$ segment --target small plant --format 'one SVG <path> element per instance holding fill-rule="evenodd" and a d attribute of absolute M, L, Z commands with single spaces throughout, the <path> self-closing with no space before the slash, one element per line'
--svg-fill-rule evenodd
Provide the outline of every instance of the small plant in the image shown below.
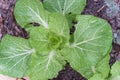
<path fill-rule="evenodd" d="M 110 26 L 107 21 L 104 20 L 90 15 L 80 15 L 80 14 L 84 8 L 86 1 L 84 0 L 46 0 L 42 3 L 37 0 L 19 0 L 16 4 L 14 13 L 17 21 L 20 26 L 28 31 L 30 35 L 29 34 L 29 39 L 19 38 L 21 37 L 15 37 L 10 35 L 6 35 L 2 40 L 0 44 L 0 73 L 6 75 L 14 77 L 18 77 L 20 78 L 24 76 L 29 76 L 31 80 L 47 80 L 57 76 L 59 71 L 63 69 L 66 63 L 66 61 L 70 63 L 71 67 L 77 71 L 90 80 L 96 80 L 97 77 L 99 80 L 103 80 L 108 77 L 109 71 L 110 71 L 109 62 L 109 52 L 111 51 L 112 35 L 112 31 Z M 75 31 L 74 33 L 70 35 L 70 28 L 74 25 L 75 27 Z M 35 26 L 30 23 L 35 23 L 39 24 L 38 27 L 33 27 Z M 73 21 L 77 22 L 77 24 L 72 24 Z"/>

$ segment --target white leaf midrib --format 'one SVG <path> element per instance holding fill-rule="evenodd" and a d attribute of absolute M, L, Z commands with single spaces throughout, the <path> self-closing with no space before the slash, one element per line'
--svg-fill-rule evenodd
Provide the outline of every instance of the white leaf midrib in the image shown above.
<path fill-rule="evenodd" d="M 48 59 L 46 66 L 46 70 L 48 70 L 49 65 L 52 59 L 55 54 L 55 51 L 51 51 L 49 54 Z"/>
<path fill-rule="evenodd" d="M 72 0 L 70 4 L 68 5 L 70 6 L 65 5 L 67 4 L 67 0 L 65 0 L 64 4 L 63 15 L 66 13 L 69 8 L 71 8 L 71 7 L 75 1 L 76 0 Z"/>
<path fill-rule="evenodd" d="M 61 13 L 62 11 L 62 9 L 61 4 L 59 0 L 57 0 L 58 6 Z"/>
<path fill-rule="evenodd" d="M 33 53 L 32 52 L 35 52 L 35 50 L 33 49 L 27 51 L 28 51 L 21 54 L 15 55 L 15 56 L 5 57 L 5 58 L 0 58 L 2 61 L 3 59 L 10 59 L 7 61 L 10 62 L 12 60 L 16 58 L 17 59 L 18 57 L 22 57 L 21 59 L 20 59 L 17 62 L 16 61 L 14 65 L 11 65 L 11 67 L 9 69 L 9 71 L 12 70 L 16 65 L 19 64 L 20 62 L 23 61 L 22 63 L 24 62 L 24 60 L 26 57 Z M 22 56 L 23 56 L 23 57 Z M 21 64 L 22 65 L 22 64 Z"/>
<path fill-rule="evenodd" d="M 26 55 L 27 56 L 25 56 L 16 62 L 9 70 L 13 69 L 13 68 L 23 60 L 28 56 L 31 54 L 33 54 L 31 53 L 36 51 L 34 49 L 30 49 L 32 50 L 28 50 L 26 53 L 25 51 Z"/>
<path fill-rule="evenodd" d="M 25 50 L 26 52 L 22 52 L 22 54 L 16 54 L 13 56 L 12 56 L 1 58 L 0 59 L 6 59 L 13 58 L 25 55 L 28 55 L 32 53 L 33 52 L 35 52 L 35 50 L 33 49 L 29 50 Z M 24 51 L 24 50 L 23 50 L 23 51 Z"/>
<path fill-rule="evenodd" d="M 9 70 L 11 70 L 18 64 L 28 56 L 27 54 L 26 56 L 25 56 L 15 63 Z"/>
<path fill-rule="evenodd" d="M 103 36 L 97 36 L 99 37 L 94 37 L 90 39 L 82 41 L 83 42 L 79 42 L 75 44 L 74 42 L 74 45 L 78 46 L 76 45 L 80 45 L 91 41 L 101 38 Z"/>
<path fill-rule="evenodd" d="M 71 4 L 69 4 L 69 5 L 66 9 L 66 13 L 68 9 L 72 6 L 75 1 L 76 0 L 72 0 Z"/>
<path fill-rule="evenodd" d="M 75 48 L 77 48 L 81 50 L 82 51 L 88 51 L 93 53 L 96 52 L 94 53 L 98 52 L 93 50 L 83 48 L 78 46 L 75 46 Z"/>
<path fill-rule="evenodd" d="M 48 24 L 41 18 L 41 16 L 36 13 L 31 7 L 27 6 L 39 19 L 42 23 L 41 24 L 46 28 L 48 28 Z"/>

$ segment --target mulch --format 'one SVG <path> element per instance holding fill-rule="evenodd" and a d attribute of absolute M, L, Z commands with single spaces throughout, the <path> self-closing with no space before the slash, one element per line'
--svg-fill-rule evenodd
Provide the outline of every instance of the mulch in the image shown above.
<path fill-rule="evenodd" d="M 111 24 L 113 31 L 114 38 L 113 43 L 113 48 L 110 55 L 111 56 L 109 64 L 110 64 L 111 67 L 117 59 L 120 60 L 120 45 L 116 43 L 116 40 L 115 40 L 117 36 L 116 37 L 117 33 L 117 30 L 120 30 L 120 26 L 117 24 L 119 24 L 118 17 L 120 16 L 116 16 L 112 18 L 111 18 L 107 16 L 106 9 L 108 8 L 105 3 L 104 0 L 87 0 L 87 4 L 83 12 L 81 13 L 84 14 L 88 14 L 92 15 L 105 19 Z M 15 4 L 16 2 L 16 0 L 0 0 L 0 41 L 5 34 L 10 34 L 16 36 L 17 36 L 25 38 L 29 38 L 27 37 L 29 36 L 27 32 L 18 25 L 14 17 L 14 12 L 13 14 Z M 56 78 L 50 79 L 53 80 L 88 80 L 85 78 L 81 76 L 83 75 L 81 75 L 76 71 L 71 68 L 69 64 L 66 64 L 65 68 L 59 72 L 59 74 Z M 117 2 L 115 3 L 120 3 L 120 1 L 118 0 L 114 0 Z M 41 0 L 39 1 L 44 1 L 42 0 Z"/>

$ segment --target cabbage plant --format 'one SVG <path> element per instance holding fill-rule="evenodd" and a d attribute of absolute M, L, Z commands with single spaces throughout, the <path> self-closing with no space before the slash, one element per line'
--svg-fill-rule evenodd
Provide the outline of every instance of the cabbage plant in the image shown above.
<path fill-rule="evenodd" d="M 90 15 L 80 15 L 86 4 L 86 0 L 46 0 L 42 3 L 38 0 L 18 0 L 15 6 L 14 14 L 18 24 L 23 28 L 28 31 L 29 35 L 29 38 L 27 39 L 22 38 L 9 35 L 4 36 L 1 42 L 0 43 L 0 74 L 8 75 L 8 76 L 21 78 L 25 76 L 29 76 L 31 80 L 47 80 L 57 76 L 59 71 L 62 70 L 67 62 L 71 65 L 72 68 L 81 74 L 88 79 L 92 80 L 96 80 L 97 78 L 100 80 L 107 78 L 110 70 L 109 63 L 109 53 L 111 50 L 112 36 L 112 32 L 111 27 L 107 21 L 97 17 Z M 74 33 L 70 35 L 70 29 L 72 25 L 74 25 L 75 29 Z M 35 26 L 30 23 L 35 23 L 39 24 L 36 28 Z M 78 22 L 75 24 L 72 24 L 73 21 Z"/>

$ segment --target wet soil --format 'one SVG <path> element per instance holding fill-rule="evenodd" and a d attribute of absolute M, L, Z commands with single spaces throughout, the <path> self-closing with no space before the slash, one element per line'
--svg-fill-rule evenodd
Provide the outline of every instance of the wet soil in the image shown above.
<path fill-rule="evenodd" d="M 14 6 L 16 2 L 16 0 L 0 0 L 0 39 L 2 39 L 2 37 L 6 34 L 10 34 L 16 36 L 27 38 L 28 38 L 28 33 L 23 29 L 19 26 L 15 20 L 13 12 L 14 10 Z M 104 2 L 104 0 L 87 0 L 87 4 L 83 12 L 81 13 L 84 14 L 88 14 L 92 15 L 105 19 L 111 24 L 113 31 L 113 33 L 117 34 L 116 32 L 119 28 L 118 23 L 116 21 L 116 17 L 112 18 L 109 18 L 106 13 L 107 6 L 106 5 Z M 81 76 L 83 75 L 81 75 L 77 72 L 71 68 L 69 64 L 66 64 L 65 68 L 59 72 L 59 74 L 56 78 L 50 79 L 53 80 L 88 80 L 85 78 Z M 110 61 L 109 63 L 111 67 L 118 58 L 119 61 L 120 57 L 120 54 L 119 56 L 120 50 L 120 45 L 116 43 L 114 38 L 113 45 L 113 48 L 110 55 L 111 57 Z M 114 36 L 115 39 L 117 37 Z M 42 1 L 44 0 L 39 0 Z"/>

